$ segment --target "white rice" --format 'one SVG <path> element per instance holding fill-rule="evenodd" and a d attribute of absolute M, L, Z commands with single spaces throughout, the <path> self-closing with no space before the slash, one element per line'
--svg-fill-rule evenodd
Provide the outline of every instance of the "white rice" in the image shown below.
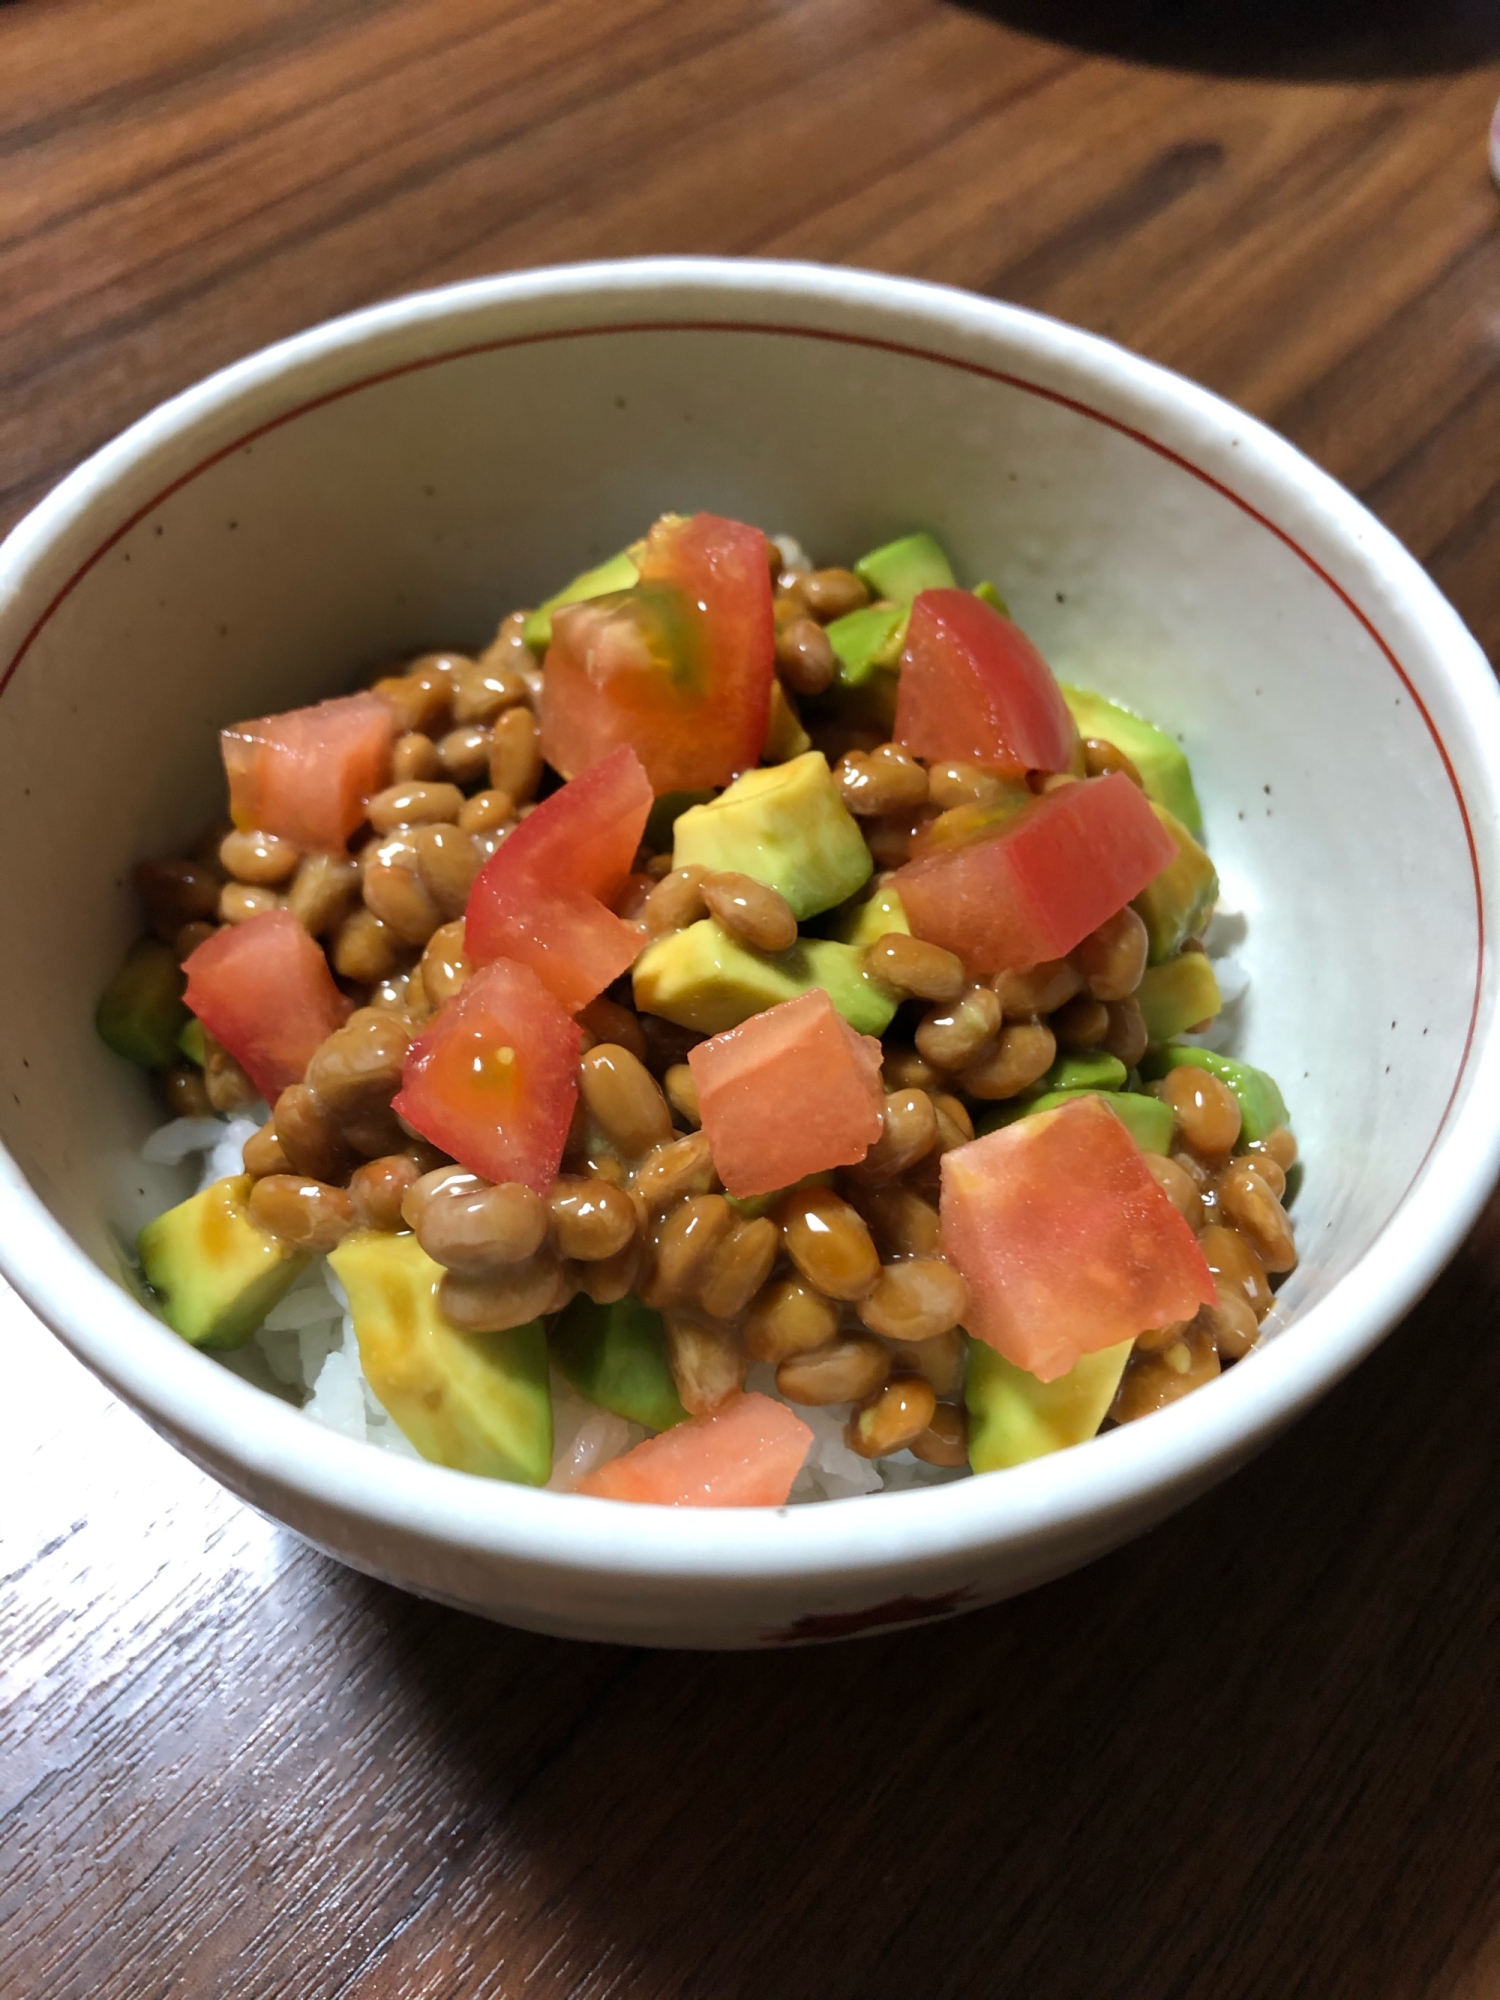
<path fill-rule="evenodd" d="M 326 1260 L 319 1257 L 268 1315 L 254 1342 L 272 1377 L 298 1399 L 303 1415 L 324 1427 L 409 1459 L 421 1457 L 377 1400 L 363 1374 L 354 1327 L 341 1286 Z M 808 1408 L 779 1394 L 772 1366 L 757 1363 L 748 1371 L 746 1386 L 786 1403 L 811 1429 L 814 1439 L 789 1497 L 792 1504 L 903 1491 L 969 1477 L 968 1469 L 931 1467 L 906 1450 L 872 1462 L 851 1451 L 843 1439 L 852 1404 Z M 554 1456 L 548 1490 L 570 1492 L 596 1466 L 624 1452 L 649 1435 L 644 1428 L 590 1403 L 553 1369 Z M 142 1158 L 154 1165 L 179 1166 L 195 1155 L 203 1156 L 198 1188 L 242 1171 L 242 1145 L 270 1114 L 262 1103 L 238 1118 L 175 1119 L 152 1133 L 142 1146 Z M 1220 1051 L 1236 1038 L 1237 1016 L 1250 982 L 1238 950 L 1248 930 L 1244 915 L 1221 903 L 1204 937 L 1205 948 L 1213 962 L 1224 1009 L 1203 1033 L 1178 1037 L 1183 1042 Z M 777 538 L 789 567 L 800 552 L 790 538 Z"/>

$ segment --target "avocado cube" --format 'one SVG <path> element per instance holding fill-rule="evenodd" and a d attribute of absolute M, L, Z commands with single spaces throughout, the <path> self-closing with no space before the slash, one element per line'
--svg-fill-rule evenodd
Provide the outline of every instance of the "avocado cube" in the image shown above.
<path fill-rule="evenodd" d="M 812 740 L 802 725 L 798 711 L 777 677 L 772 683 L 770 708 L 766 736 L 760 760 L 767 765 L 785 764 L 812 750 Z"/>
<path fill-rule="evenodd" d="M 956 579 L 947 555 L 932 534 L 922 531 L 892 541 L 863 556 L 854 565 L 854 572 L 874 596 L 909 605 L 922 590 L 955 587 Z"/>
<path fill-rule="evenodd" d="M 177 1038 L 176 1047 L 180 1053 L 199 1068 L 205 1068 L 207 1060 L 207 1045 L 205 1032 L 200 1021 L 193 1015 L 186 1022 Z"/>
<path fill-rule="evenodd" d="M 850 904 L 836 914 L 829 927 L 830 935 L 838 941 L 861 948 L 866 948 L 892 932 L 910 936 L 910 927 L 899 895 L 892 880 L 887 880 L 876 887 L 873 893 L 860 902 Z"/>
<path fill-rule="evenodd" d="M 106 1045 L 129 1061 L 146 1068 L 165 1068 L 177 1060 L 179 1035 L 191 1017 L 182 999 L 186 981 L 171 946 L 150 938 L 135 945 L 103 991 L 95 1013 L 95 1028 Z"/>
<path fill-rule="evenodd" d="M 567 605 L 590 600 L 635 587 L 641 577 L 635 558 L 638 544 L 578 576 L 529 615 L 522 630 L 526 643 L 535 651 L 544 652 L 552 641 L 552 612 Z"/>
<path fill-rule="evenodd" d="M 1134 996 L 1144 1018 L 1149 1041 L 1154 1044 L 1165 1043 L 1216 1016 L 1221 1011 L 1221 997 L 1212 964 L 1202 951 L 1185 952 L 1161 965 L 1148 967 Z"/>
<path fill-rule="evenodd" d="M 680 1401 L 668 1363 L 662 1316 L 632 1296 L 601 1306 L 579 1293 L 554 1323 L 550 1343 L 552 1355 L 563 1374 L 581 1393 L 600 1406 L 660 1433 L 686 1420 L 688 1414 Z"/>
<path fill-rule="evenodd" d="M 859 1032 L 879 1037 L 890 1023 L 899 1000 L 894 991 L 865 971 L 864 950 L 831 940 L 803 938 L 787 952 L 774 955 L 753 952 L 736 941 L 712 919 L 705 919 L 652 942 L 634 963 L 633 986 L 636 1007 L 707 1035 L 719 1034 L 758 1013 L 821 986 L 840 1013 Z"/>
<path fill-rule="evenodd" d="M 1008 618 L 1010 614 L 1007 603 L 996 585 L 986 580 L 974 586 L 972 594 Z"/>
<path fill-rule="evenodd" d="M 825 626 L 825 634 L 838 662 L 838 684 L 845 689 L 862 687 L 870 683 L 883 671 L 896 668 L 901 656 L 910 610 L 909 604 L 877 603 L 848 613 Z"/>
<path fill-rule="evenodd" d="M 843 902 L 863 885 L 873 870 L 873 860 L 860 828 L 845 806 L 823 753 L 811 750 L 783 764 L 747 771 L 714 799 L 683 811 L 674 824 L 673 861 L 676 868 L 697 864 L 712 872 L 738 871 L 780 892 L 800 920 Z"/>
<path fill-rule="evenodd" d="M 456 1328 L 441 1310 L 438 1290 L 445 1271 L 422 1250 L 414 1235 L 361 1231 L 346 1238 L 328 1257 L 349 1299 L 363 1371 L 373 1393 L 419 1453 L 432 1462 L 483 1477 L 536 1486 L 544 1485 L 552 1470 L 553 1432 L 546 1335 L 541 1319 L 507 1331 L 475 1334 Z"/>
<path fill-rule="evenodd" d="M 1124 1087 L 1127 1077 L 1126 1066 L 1116 1057 L 1101 1049 L 1061 1055 L 1041 1079 L 1041 1089 L 1048 1092 L 1083 1090 L 1117 1092 Z"/>
<path fill-rule="evenodd" d="M 230 1349 L 246 1343 L 309 1262 L 306 1252 L 293 1251 L 260 1227 L 248 1214 L 249 1175 L 226 1177 L 149 1222 L 139 1235 L 138 1252 L 143 1272 L 167 1324 L 190 1344 L 203 1349 Z"/>
<path fill-rule="evenodd" d="M 1044 1384 L 984 1343 L 969 1338 L 965 1399 L 969 1415 L 969 1457 L 974 1473 L 1006 1469 L 1085 1441 L 1097 1434 L 1114 1398 L 1134 1343 L 1130 1340 L 1082 1357 L 1063 1376 Z"/>
<path fill-rule="evenodd" d="M 980 1136 L 1021 1118 L 1056 1109 L 1085 1095 L 1096 1095 L 1121 1120 L 1142 1152 L 1166 1155 L 1170 1150 L 1174 1132 L 1174 1118 L 1170 1107 L 1154 1096 L 1117 1089 L 1093 1090 L 1075 1088 L 1049 1091 L 1038 1097 L 1014 1100 L 983 1115 L 975 1128 Z"/>
<path fill-rule="evenodd" d="M 1202 817 L 1187 757 L 1178 743 L 1155 725 L 1094 692 L 1063 684 L 1061 691 L 1082 737 L 1106 740 L 1129 757 L 1139 773 L 1148 797 L 1171 812 L 1193 835 L 1202 837 Z"/>
<path fill-rule="evenodd" d="M 1242 1119 L 1241 1137 L 1248 1142 L 1264 1139 L 1271 1130 L 1289 1123 L 1286 1106 L 1278 1086 L 1268 1073 L 1243 1061 L 1202 1048 L 1175 1045 L 1149 1050 L 1141 1065 L 1142 1074 L 1153 1079 L 1165 1076 L 1172 1068 L 1190 1064 L 1214 1074 L 1232 1090 L 1240 1104 Z"/>
<path fill-rule="evenodd" d="M 1149 964 L 1157 966 L 1176 955 L 1186 940 L 1202 931 L 1220 894 L 1218 879 L 1211 859 L 1192 834 L 1168 809 L 1153 801 L 1152 809 L 1175 842 L 1178 854 L 1134 900 L 1133 906 L 1146 924 L 1149 943 Z"/>
<path fill-rule="evenodd" d="M 671 848 L 676 820 L 691 807 L 708 802 L 717 796 L 712 788 L 664 793 L 655 799 L 649 813 L 643 835 L 643 843 L 652 853 L 663 853 Z"/>

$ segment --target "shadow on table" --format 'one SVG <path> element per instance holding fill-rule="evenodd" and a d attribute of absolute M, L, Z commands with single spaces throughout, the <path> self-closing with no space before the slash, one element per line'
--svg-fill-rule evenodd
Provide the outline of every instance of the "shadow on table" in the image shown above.
<path fill-rule="evenodd" d="M 1500 1518 L 1489 1426 L 1500 1401 L 1500 1352 L 1488 1329 L 1493 1294 L 1476 1241 L 1404 1330 L 1288 1440 L 1186 1515 L 1086 1572 L 995 1610 L 890 1639 L 779 1655 L 705 1657 L 566 1647 L 450 1617 L 419 1646 L 389 1632 L 403 1703 L 418 1703 L 453 1815 L 456 1876 L 493 1906 L 478 1931 L 506 1937 L 505 1978 L 526 1980 L 545 1956 L 539 1990 L 720 2000 L 1028 1995 L 1028 2000 L 1235 2000 L 1270 1994 L 1353 2000 L 1449 1992 L 1479 1947 L 1500 1867 L 1491 1778 L 1500 1763 L 1500 1626 L 1492 1613 Z M 583 1661 L 593 1684 L 565 1729 L 524 1769 L 500 1744 L 495 1687 L 545 1687 Z"/>
<path fill-rule="evenodd" d="M 1492 0 L 1318 0 L 1151 0 L 959 0 L 961 4 L 1016 29 L 1088 51 L 1165 66 L 1230 75 L 1331 80 L 1357 80 L 1459 71 L 1500 59 L 1500 10 Z"/>

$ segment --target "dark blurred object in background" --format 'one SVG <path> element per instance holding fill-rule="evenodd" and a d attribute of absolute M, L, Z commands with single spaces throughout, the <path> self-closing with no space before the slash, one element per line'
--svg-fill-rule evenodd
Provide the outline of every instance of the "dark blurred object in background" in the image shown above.
<path fill-rule="evenodd" d="M 1473 67 L 1500 58 L 1500 0 L 1326 0 L 960 0 L 960 4 L 1019 30 L 1092 52 L 1161 65 L 1228 75 L 1325 80 L 1367 79 L 1449 72 Z"/>

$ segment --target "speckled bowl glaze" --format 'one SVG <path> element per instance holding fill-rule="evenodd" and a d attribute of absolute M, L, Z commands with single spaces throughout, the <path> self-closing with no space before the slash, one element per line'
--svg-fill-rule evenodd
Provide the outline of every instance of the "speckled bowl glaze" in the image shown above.
<path fill-rule="evenodd" d="M 1431 1280 L 1475 1216 L 1496 1172 L 1500 1111 L 1494 972 L 1483 946 L 1497 875 L 1500 701 L 1483 655 L 1422 571 L 1354 500 L 1280 439 L 1197 387 L 1070 327 L 965 294 L 853 271 L 753 262 L 666 259 L 525 273 L 404 299 L 311 331 L 225 371 L 149 416 L 63 482 L 0 550 L 0 1023 L 0 1264 L 19 1291 L 77 1355 L 163 1434 L 238 1494 L 358 1569 L 479 1613 L 554 1634 L 677 1646 L 739 1647 L 842 1635 L 985 1604 L 1071 1569 L 1142 1530 L 1236 1468 L 1367 1353 Z M 916 523 L 937 531 L 967 576 L 992 576 L 1061 676 L 1125 697 L 1185 739 L 1229 894 L 1250 916 L 1242 1050 L 1282 1080 L 1308 1166 L 1297 1217 L 1303 1264 L 1281 1292 L 1264 1346 L 1226 1376 L 1158 1415 L 1028 1467 L 920 1492 L 776 1511 L 657 1510 L 518 1489 L 392 1458 L 323 1431 L 177 1340 L 119 1281 L 133 1229 L 181 1189 L 137 1154 L 159 1114 L 145 1085 L 92 1036 L 93 999 L 134 928 L 126 864 L 181 843 L 218 805 L 217 725 L 338 691 L 384 656 L 431 641 L 481 641 L 502 613 L 627 541 L 664 509 L 712 508 L 794 533 L 826 559 L 844 558 Z"/>

